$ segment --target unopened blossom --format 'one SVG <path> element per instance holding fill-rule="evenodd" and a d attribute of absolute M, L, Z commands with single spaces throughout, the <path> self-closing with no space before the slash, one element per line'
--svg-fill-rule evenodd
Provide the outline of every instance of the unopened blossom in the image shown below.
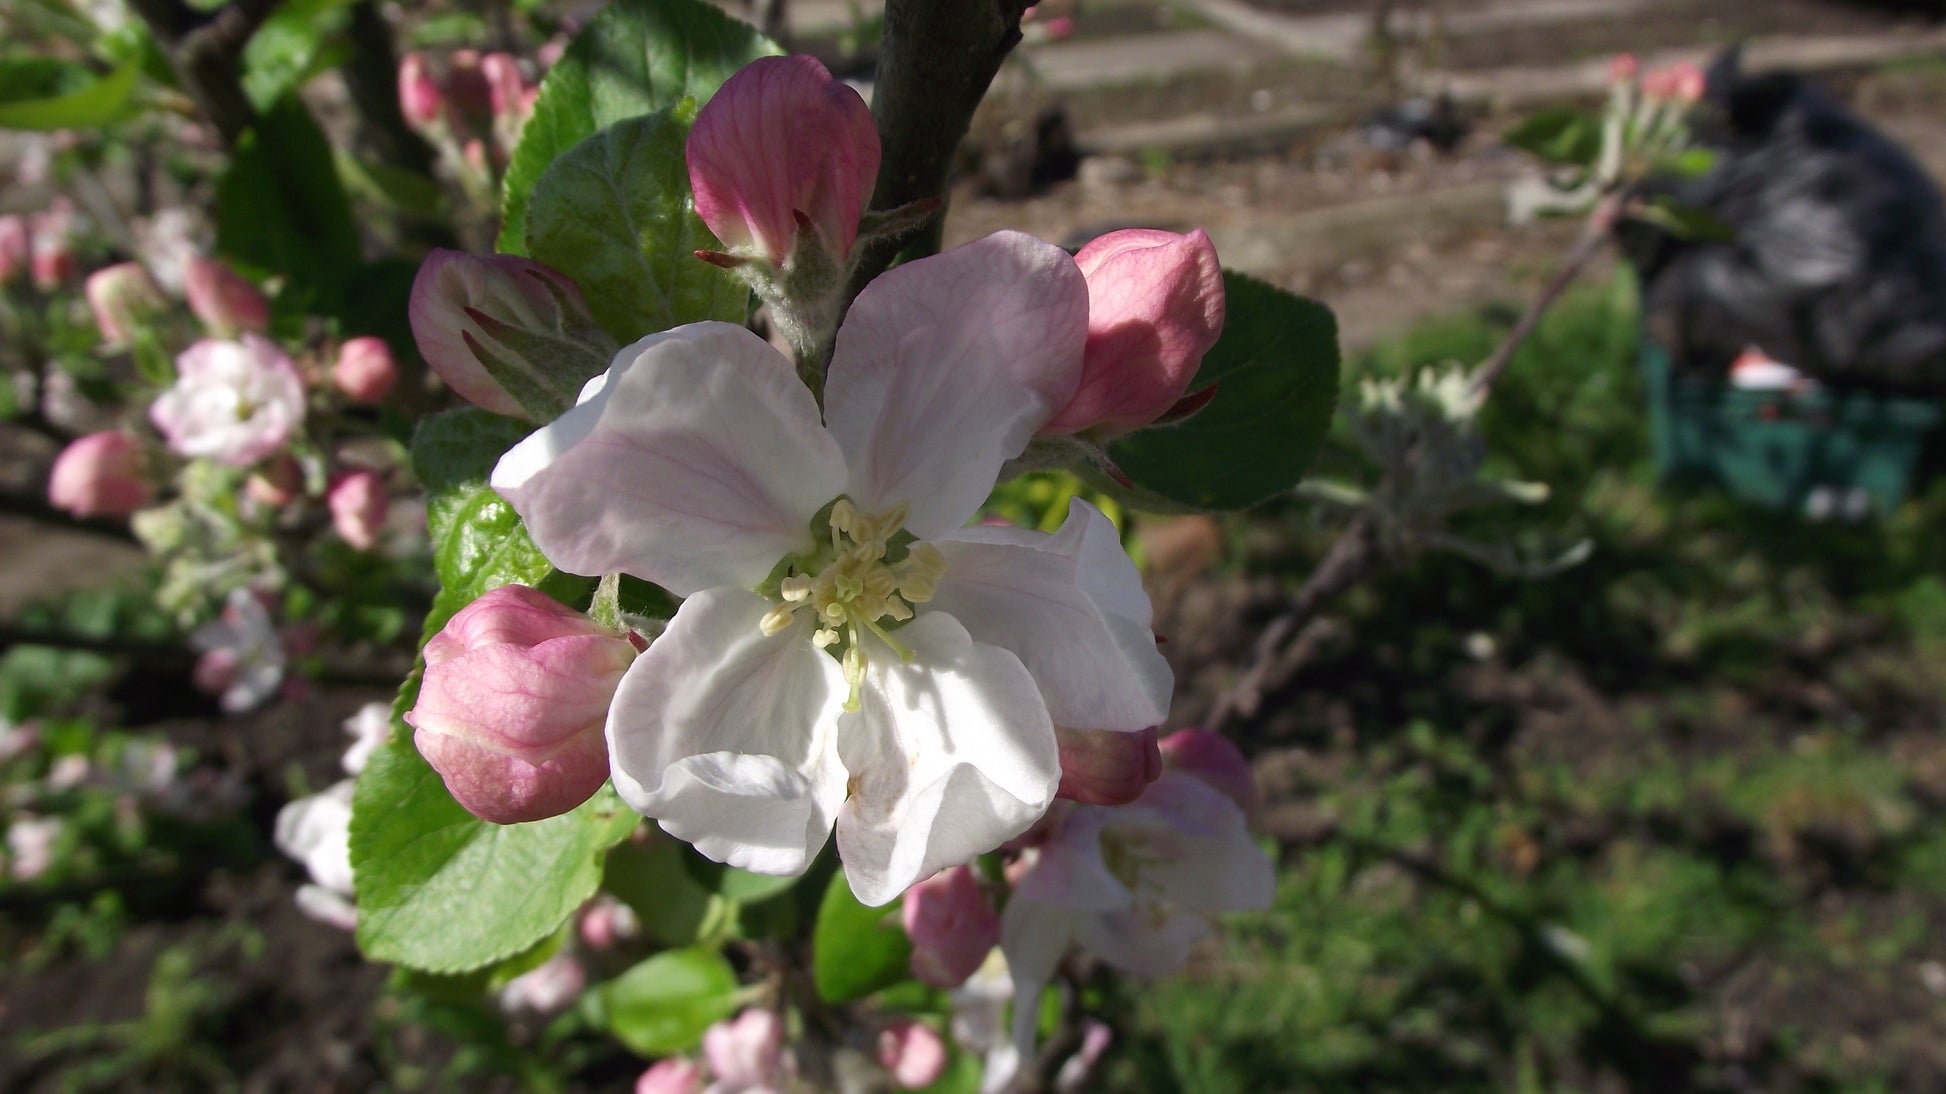
<path fill-rule="evenodd" d="M 273 831 L 273 843 L 282 853 L 304 865 L 310 880 L 297 891 L 296 903 L 311 918 L 348 931 L 356 926 L 356 913 L 351 901 L 354 892 L 349 850 L 349 837 L 354 781 L 346 778 L 323 792 L 295 799 L 279 809 Z"/>
<path fill-rule="evenodd" d="M 191 310 L 211 333 L 219 337 L 230 337 L 245 332 L 263 332 L 269 328 L 270 303 L 257 286 L 237 273 L 226 264 L 199 256 L 189 260 L 185 272 L 185 292 Z"/>
<path fill-rule="evenodd" d="M 49 479 L 48 500 L 51 505 L 81 518 L 125 516 L 148 504 L 154 493 L 146 474 L 138 441 L 128 433 L 112 430 L 90 434 L 70 442 L 55 460 Z"/>
<path fill-rule="evenodd" d="M 433 126 L 441 117 L 444 105 L 444 94 L 438 81 L 431 73 L 428 61 L 424 54 L 415 51 L 406 53 L 401 59 L 398 75 L 398 92 L 402 114 L 417 128 L 424 129 Z"/>
<path fill-rule="evenodd" d="M 1642 78 L 1643 95 L 1651 99 L 1667 100 L 1686 105 L 1692 105 L 1700 101 L 1706 89 L 1706 75 L 1698 65 L 1688 60 L 1648 71 Z"/>
<path fill-rule="evenodd" d="M 208 339 L 193 344 L 176 358 L 178 381 L 152 403 L 149 416 L 177 454 L 191 458 L 206 458 L 234 466 L 248 466 L 283 448 L 305 417 L 305 389 L 295 366 L 276 344 L 256 334 L 244 334 L 239 342 Z"/>
<path fill-rule="evenodd" d="M 42 875 L 52 865 L 54 849 L 64 823 L 58 818 L 40 818 L 21 814 L 15 816 L 8 824 L 6 836 L 9 874 L 17 881 L 30 881 Z"/>
<path fill-rule="evenodd" d="M 753 1006 L 734 1018 L 717 1022 L 706 1030 L 702 1039 L 703 1054 L 715 1079 L 710 1090 L 716 1094 L 736 1094 L 765 1090 L 777 1085 L 783 1073 L 782 1049 L 784 1032 L 781 1018 L 775 1011 Z"/>
<path fill-rule="evenodd" d="M 288 664 L 287 652 L 266 608 L 258 596 L 245 588 L 230 593 L 218 618 L 196 629 L 190 636 L 191 645 L 200 655 L 193 671 L 193 681 L 200 690 L 217 696 L 222 709 L 233 714 L 255 708 L 277 694 Z"/>
<path fill-rule="evenodd" d="M 1000 938 L 1000 919 L 992 901 L 968 866 L 954 866 L 916 884 L 906 891 L 901 907 L 902 924 L 912 944 L 910 966 L 913 976 L 928 985 L 948 989 L 960 986 L 984 961 Z"/>
<path fill-rule="evenodd" d="M 898 1087 L 909 1090 L 921 1089 L 931 1085 L 942 1075 L 949 1059 L 945 1043 L 937 1030 L 925 1023 L 912 1019 L 899 1019 L 881 1031 L 878 1040 L 878 1060 Z"/>
<path fill-rule="evenodd" d="M 631 573 L 686 598 L 666 630 L 627 672 L 607 720 L 615 783 L 625 800 L 710 858 L 771 875 L 803 872 L 833 830 L 853 892 L 869 906 L 887 903 L 913 882 L 1000 845 L 1042 816 L 1060 779 L 1054 725 L 1136 731 L 1163 720 L 1173 680 L 1150 631 L 1151 608 L 1111 521 L 1077 500 L 1058 534 L 967 525 L 1008 461 L 1074 393 L 1086 331 L 1086 284 L 1065 252 L 1020 233 L 1002 233 L 884 273 L 859 295 L 837 337 L 822 412 L 786 357 L 741 326 L 701 322 L 648 337 L 623 350 L 569 412 L 505 454 L 491 477 L 551 561 L 574 574 Z"/>
<path fill-rule="evenodd" d="M 1172 972 L 1186 959 L 1191 946 L 1211 932 L 1214 913 L 1265 908 L 1271 903 L 1275 880 L 1273 863 L 1249 836 L 1244 814 L 1224 793 L 1189 772 L 1166 772 L 1135 803 L 1114 807 L 1073 806 L 1062 817 L 1051 838 L 1022 854 L 1029 867 L 1021 875 L 1003 916 L 1002 947 L 1015 983 L 1014 1042 L 1023 1055 L 1031 1050 L 1038 999 L 1069 947 L 1077 945 L 1123 972 L 1152 977 Z"/>
<path fill-rule="evenodd" d="M 1163 771 L 1154 726 L 1136 734 L 1098 730 L 1081 730 L 1059 727 L 1057 731 L 1062 776 L 1058 797 L 1098 805 L 1119 805 L 1136 799 Z"/>
<path fill-rule="evenodd" d="M 160 289 L 140 263 L 124 262 L 92 272 L 84 281 L 84 294 L 102 340 L 112 346 L 126 346 L 151 316 L 165 308 L 167 303 Z"/>
<path fill-rule="evenodd" d="M 72 206 L 63 199 L 56 199 L 46 210 L 30 217 L 28 221 L 30 238 L 30 273 L 35 287 L 49 293 L 72 279 L 77 272 L 76 261 L 72 248 L 74 217 Z"/>
<path fill-rule="evenodd" d="M 417 347 L 430 368 L 461 397 L 489 412 L 526 418 L 537 394 L 567 406 L 590 373 L 563 374 L 559 358 L 532 359 L 501 340 L 500 335 L 509 332 L 591 347 L 589 352 L 612 353 L 613 346 L 595 325 L 579 289 L 566 276 L 541 263 L 511 255 L 477 255 L 438 248 L 422 264 L 411 291 L 408 312 Z M 496 361 L 502 375 L 490 372 L 485 361 Z"/>
<path fill-rule="evenodd" d="M 332 368 L 332 381 L 339 390 L 355 403 L 376 404 L 389 395 L 398 380 L 398 369 L 389 347 L 383 339 L 371 336 L 362 336 L 347 340 L 340 348 Z"/>
<path fill-rule="evenodd" d="M 697 214 L 732 253 L 782 267 L 797 245 L 801 218 L 816 233 L 818 247 L 842 264 L 850 253 L 876 181 L 880 157 L 879 137 L 869 109 L 855 90 L 833 78 L 817 59 L 803 55 L 757 59 L 727 80 L 698 113 L 685 148 Z"/>
<path fill-rule="evenodd" d="M 682 1058 L 672 1057 L 660 1061 L 648 1068 L 638 1078 L 634 1087 L 634 1094 L 695 1094 L 703 1085 L 703 1070 L 701 1064 Z"/>
<path fill-rule="evenodd" d="M 31 276 L 31 230 L 27 218 L 18 214 L 0 215 L 0 286 L 4 286 L 18 279 L 24 280 Z"/>
<path fill-rule="evenodd" d="M 604 894 L 598 896 L 583 909 L 580 917 L 578 931 L 582 940 L 589 948 L 599 951 L 610 949 L 637 936 L 640 932 L 640 922 L 633 908 L 611 896 Z"/>
<path fill-rule="evenodd" d="M 602 727 L 617 683 L 635 655 L 634 646 L 582 614 L 527 586 L 509 585 L 493 589 L 462 609 L 424 647 L 425 672 L 417 703 L 403 718 L 415 729 L 414 743 L 460 805 L 496 824 L 529 821 L 562 814 L 586 801 L 607 780 L 609 763 Z"/>
<path fill-rule="evenodd" d="M 287 453 L 279 453 L 255 469 L 245 482 L 245 494 L 253 503 L 268 509 L 282 509 L 304 496 L 306 483 L 304 470 L 295 458 Z"/>
<path fill-rule="evenodd" d="M 1216 253 L 1206 234 L 1199 229 L 1186 235 L 1147 229 L 1126 229 L 1097 237 L 1074 256 L 1087 281 L 1090 296 L 1088 334 L 1083 374 L 1074 396 L 1042 430 L 1050 434 L 1085 433 L 1099 440 L 1114 437 L 1155 421 L 1178 403 L 1223 328 L 1226 296 Z"/>
<path fill-rule="evenodd" d="M 585 968 L 569 949 L 563 948 L 540 965 L 515 978 L 504 986 L 498 995 L 501 1008 L 508 1011 L 528 1010 L 548 1015 L 561 1010 L 574 1002 L 585 988 L 587 979 Z"/>
<path fill-rule="evenodd" d="M 345 542 L 359 550 L 370 550 L 377 545 L 388 509 L 389 497 L 382 476 L 365 468 L 340 474 L 329 488 L 326 498 L 334 529 Z"/>
<path fill-rule="evenodd" d="M 1207 730 L 1191 728 L 1177 731 L 1160 742 L 1159 750 L 1163 764 L 1169 769 L 1193 775 L 1226 795 L 1244 815 L 1247 821 L 1254 817 L 1260 801 L 1259 790 L 1249 764 L 1236 744 L 1228 738 Z"/>

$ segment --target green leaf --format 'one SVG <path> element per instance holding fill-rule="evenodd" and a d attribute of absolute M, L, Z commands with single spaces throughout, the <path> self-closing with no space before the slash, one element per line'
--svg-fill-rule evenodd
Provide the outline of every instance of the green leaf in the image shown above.
<path fill-rule="evenodd" d="M 734 971 L 719 952 L 704 946 L 657 953 L 597 989 L 596 995 L 608 1029 L 631 1050 L 648 1057 L 685 1051 L 697 1045 L 707 1027 L 728 1016 L 738 1007 L 740 992 Z"/>
<path fill-rule="evenodd" d="M 1681 202 L 1667 195 L 1657 195 L 1633 214 L 1640 219 L 1659 226 L 1682 240 L 1700 242 L 1732 242 L 1735 238 L 1735 229 L 1705 209 Z"/>
<path fill-rule="evenodd" d="M 1179 424 L 1137 431 L 1111 444 L 1110 457 L 1137 486 L 1178 503 L 1209 509 L 1240 509 L 1294 487 L 1306 471 L 1327 428 L 1336 398 L 1339 362 L 1335 320 L 1329 308 L 1240 273 L 1224 271 L 1228 315 L 1222 337 L 1203 360 L 1190 392 L 1217 384 L 1216 395 L 1204 409 Z"/>
<path fill-rule="evenodd" d="M 312 310 L 335 315 L 350 282 L 361 272 L 359 235 L 335 167 L 332 148 L 300 99 L 292 95 L 272 106 L 239 142 L 230 165 L 219 180 L 215 206 L 218 250 L 226 257 L 264 273 L 285 275 L 290 281 L 286 291 L 308 299 Z"/>
<path fill-rule="evenodd" d="M 242 86 L 250 102 L 260 112 L 270 107 L 286 94 L 297 91 L 314 76 L 349 55 L 344 43 L 330 49 L 327 44 L 342 32 L 349 20 L 347 10 L 354 0 L 283 0 L 255 31 L 242 54 Z"/>
<path fill-rule="evenodd" d="M 28 57 L 0 61 L 0 128 L 39 130 L 98 127 L 120 118 L 125 112 L 141 65 L 130 61 L 101 76 L 76 63 L 49 58 Z"/>
<path fill-rule="evenodd" d="M 675 105 L 686 96 L 703 103 L 727 78 L 750 61 L 783 52 L 754 29 L 701 0 L 619 0 L 604 9 L 580 31 L 541 83 L 531 116 L 512 155 L 504 181 L 503 223 L 497 246 L 504 253 L 526 254 L 528 203 L 533 190 L 555 159 L 606 126 Z"/>
<path fill-rule="evenodd" d="M 1551 108 L 1536 112 L 1504 135 L 1503 141 L 1510 146 L 1524 150 L 1551 162 L 1579 166 L 1592 165 L 1600 151 L 1601 141 L 1600 122 L 1592 116 L 1571 108 Z"/>
<path fill-rule="evenodd" d="M 686 946 L 719 933 L 731 913 L 727 902 L 701 885 L 684 865 L 686 857 L 695 853 L 686 844 L 658 832 L 646 841 L 623 843 L 610 852 L 603 888 L 635 910 L 649 936 L 667 946 Z"/>
<path fill-rule="evenodd" d="M 696 882 L 707 890 L 739 903 L 757 903 L 785 893 L 802 879 L 802 875 L 779 876 L 759 874 L 713 861 L 693 852 L 683 860 L 687 869 Z"/>
<path fill-rule="evenodd" d="M 694 211 L 683 155 L 684 140 L 694 113 L 690 102 L 648 116 L 620 122 L 584 140 L 555 162 L 534 188 L 526 239 L 532 257 L 567 274 L 578 285 L 597 323 L 621 344 L 683 323 L 715 319 L 742 324 L 747 316 L 749 291 L 735 274 L 695 258 L 694 251 L 718 245 Z"/>
<path fill-rule="evenodd" d="M 813 973 L 818 994 L 828 1002 L 837 1003 L 857 999 L 905 979 L 910 975 L 911 944 L 902 927 L 899 914 L 900 900 L 876 909 L 858 903 L 842 870 L 832 877 L 819 908 L 813 939 Z"/>

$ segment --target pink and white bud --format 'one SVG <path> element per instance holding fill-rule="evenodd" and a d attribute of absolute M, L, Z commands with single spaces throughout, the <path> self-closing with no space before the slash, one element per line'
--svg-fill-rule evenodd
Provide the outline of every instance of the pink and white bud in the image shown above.
<path fill-rule="evenodd" d="M 509 585 L 493 589 L 457 613 L 424 647 L 425 673 L 416 706 L 403 717 L 415 729 L 414 743 L 460 804 L 481 818 L 502 824 L 536 820 L 565 813 L 590 798 L 608 778 L 609 767 L 604 728 L 610 701 L 636 650 L 626 638 L 613 635 L 582 614 L 527 586 Z"/>
<path fill-rule="evenodd" d="M 1161 741 L 1159 746 L 1162 762 L 1169 770 L 1193 775 L 1230 798 L 1247 819 L 1254 817 L 1260 800 L 1259 790 L 1249 764 L 1234 742 L 1219 734 L 1206 730 L 1191 728 L 1177 731 Z"/>
<path fill-rule="evenodd" d="M 899 1019 L 881 1031 L 878 1040 L 878 1060 L 899 1088 L 911 1090 L 923 1089 L 938 1080 L 948 1061 L 947 1048 L 939 1032 L 926 1023 L 911 1019 Z"/>
<path fill-rule="evenodd" d="M 530 332 L 557 332 L 580 336 L 594 329 L 594 322 L 576 285 L 564 275 L 536 261 L 509 255 L 477 255 L 441 248 L 428 255 L 414 282 L 407 311 L 418 348 L 430 368 L 465 400 L 494 413 L 519 417 L 529 416 L 518 401 L 488 371 L 473 347 L 534 375 L 540 386 L 567 387 L 566 398 L 570 405 L 586 376 L 573 381 L 548 382 L 546 362 L 531 362 L 495 339 L 486 329 L 495 322 Z"/>
<path fill-rule="evenodd" d="M 367 552 L 377 545 L 389 506 L 389 496 L 381 476 L 374 471 L 361 469 L 341 474 L 330 487 L 326 499 L 334 528 L 342 539 L 356 549 Z"/>
<path fill-rule="evenodd" d="M 432 75 L 426 56 L 416 51 L 407 53 L 401 58 L 398 76 L 398 92 L 402 113 L 413 126 L 422 129 L 431 127 L 440 119 L 444 105 L 444 94 L 439 83 Z"/>
<path fill-rule="evenodd" d="M 780 1075 L 782 1063 L 783 1025 L 777 1013 L 767 1009 L 752 1007 L 734 1018 L 717 1022 L 704 1032 L 702 1042 L 703 1052 L 717 1083 L 730 1091 L 771 1086 Z"/>
<path fill-rule="evenodd" d="M 252 502 L 266 509 L 282 509 L 305 495 L 305 473 L 295 458 L 286 453 L 275 456 L 251 474 L 245 483 L 245 494 Z"/>
<path fill-rule="evenodd" d="M 26 217 L 15 214 L 0 216 L 0 287 L 9 284 L 17 278 L 31 277 L 32 254 L 31 231 Z"/>
<path fill-rule="evenodd" d="M 502 52 L 490 52 L 480 59 L 479 68 L 488 88 L 490 109 L 496 118 L 521 115 L 527 88 L 517 60 L 512 55 Z"/>
<path fill-rule="evenodd" d="M 102 340 L 112 346 L 127 345 L 152 315 L 167 307 L 167 300 L 141 263 L 124 262 L 92 272 L 84 281 L 84 294 Z"/>
<path fill-rule="evenodd" d="M 340 348 L 332 370 L 332 378 L 336 387 L 352 401 L 363 404 L 377 404 L 391 392 L 398 379 L 398 370 L 389 347 L 383 339 L 371 336 L 348 339 Z"/>
<path fill-rule="evenodd" d="M 139 443 L 131 435 L 118 431 L 105 431 L 84 436 L 70 443 L 57 457 L 50 475 L 48 498 L 50 505 L 81 518 L 125 516 L 148 504 L 154 493 L 145 475 Z"/>
<path fill-rule="evenodd" d="M 912 974 L 921 981 L 944 990 L 960 986 L 982 963 L 1000 938 L 1000 918 L 970 868 L 960 865 L 940 872 L 906 890 L 901 908 L 902 922 L 913 948 L 910 962 Z"/>
<path fill-rule="evenodd" d="M 1630 83 L 1637 79 L 1640 69 L 1638 59 L 1631 53 L 1623 52 L 1615 55 L 1610 59 L 1608 70 L 1609 82 L 1614 83 Z"/>
<path fill-rule="evenodd" d="M 841 261 L 848 257 L 875 184 L 880 158 L 879 136 L 869 110 L 857 92 L 833 78 L 816 58 L 801 56 L 760 58 L 730 77 L 700 111 L 686 143 L 686 153 L 697 213 L 730 251 L 781 265 L 794 246 L 800 213 L 815 229 L 822 247 Z"/>
<path fill-rule="evenodd" d="M 583 942 L 591 949 L 602 952 L 637 936 L 640 932 L 640 921 L 632 907 L 611 896 L 601 895 L 589 903 L 582 912 L 578 929 Z"/>
<path fill-rule="evenodd" d="M 643 1072 L 636 1082 L 633 1094 L 695 1094 L 703 1086 L 703 1071 L 698 1063 L 682 1058 L 671 1057 L 661 1060 Z"/>
<path fill-rule="evenodd" d="M 177 384 L 157 398 L 150 409 L 151 420 L 166 438 L 172 450 L 188 458 L 207 458 L 243 468 L 280 450 L 302 422 L 305 411 L 305 394 L 302 380 L 292 362 L 276 344 L 256 334 L 244 334 L 239 342 L 208 339 L 195 343 L 177 357 Z"/>
<path fill-rule="evenodd" d="M 1184 235 L 1149 229 L 1127 229 L 1098 237 L 1075 255 L 1091 294 L 1081 385 L 1068 403 L 1040 432 L 1057 436 L 1085 431 L 1099 440 L 1113 437 L 1156 421 L 1181 399 L 1206 354 L 1220 336 L 1224 322 L 1225 294 L 1218 257 L 1206 234 L 1200 229 Z"/>
<path fill-rule="evenodd" d="M 29 218 L 30 254 L 29 266 L 33 284 L 42 291 L 51 291 L 70 281 L 77 272 L 76 260 L 72 250 L 73 212 L 63 199 L 57 199 L 49 209 Z"/>
<path fill-rule="evenodd" d="M 1119 805 L 1135 800 L 1163 771 L 1163 762 L 1158 750 L 1157 731 L 1152 727 L 1136 732 L 1055 728 L 1062 775 L 1056 796 L 1093 805 Z"/>
<path fill-rule="evenodd" d="M 191 310 L 210 332 L 219 336 L 233 336 L 241 332 L 263 332 L 269 328 L 270 308 L 268 300 L 257 287 L 225 264 L 198 256 L 189 260 L 185 272 L 185 292 Z"/>
<path fill-rule="evenodd" d="M 1650 71 L 1644 75 L 1642 83 L 1644 95 L 1651 99 L 1669 101 L 1691 106 L 1702 99 L 1706 86 L 1706 75 L 1695 62 L 1683 61 Z"/>
<path fill-rule="evenodd" d="M 586 986 L 586 972 L 579 960 L 568 950 L 562 949 L 539 966 L 513 979 L 502 988 L 499 997 L 502 1008 L 508 1011 L 530 1010 L 542 1014 L 549 1014 L 562 1010 L 574 1002 Z"/>

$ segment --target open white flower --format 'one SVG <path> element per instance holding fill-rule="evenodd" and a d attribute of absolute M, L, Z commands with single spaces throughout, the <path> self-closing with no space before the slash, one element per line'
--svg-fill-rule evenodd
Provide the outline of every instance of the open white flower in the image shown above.
<path fill-rule="evenodd" d="M 606 723 L 616 788 L 630 804 L 710 857 L 762 873 L 803 871 L 834 829 L 853 890 L 865 904 L 884 904 L 917 880 L 998 846 L 1045 812 L 1060 778 L 1053 726 L 1139 731 L 1164 717 L 1172 680 L 1150 634 L 1150 605 L 1110 523 L 1093 507 L 1077 501 L 1059 535 L 965 525 L 1002 469 L 1076 390 L 1088 313 L 1087 284 L 1064 251 L 1020 233 L 1002 233 L 883 274 L 859 296 L 838 336 L 823 413 L 786 358 L 741 326 L 690 324 L 636 342 L 584 390 L 577 406 L 512 449 L 491 476 L 552 562 L 575 573 L 632 573 L 686 598 L 666 631 L 627 671 Z"/>

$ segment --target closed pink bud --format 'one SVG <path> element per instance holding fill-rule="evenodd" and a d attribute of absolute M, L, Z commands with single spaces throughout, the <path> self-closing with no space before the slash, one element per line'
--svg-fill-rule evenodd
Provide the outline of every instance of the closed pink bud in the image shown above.
<path fill-rule="evenodd" d="M 1157 733 L 1153 727 L 1137 732 L 1056 728 L 1061 774 L 1056 796 L 1094 805 L 1121 805 L 1135 800 L 1162 772 L 1162 760 L 1158 750 Z"/>
<path fill-rule="evenodd" d="M 144 476 L 140 449 L 133 436 L 115 430 L 89 434 L 70 443 L 57 457 L 50 476 L 48 495 L 50 504 L 78 517 L 125 516 L 149 503 L 153 490 Z"/>
<path fill-rule="evenodd" d="M 947 1050 L 943 1039 L 933 1027 L 917 1020 L 899 1019 L 881 1031 L 878 1041 L 878 1059 L 898 1087 L 914 1091 L 929 1086 L 941 1076 L 948 1061 Z"/>
<path fill-rule="evenodd" d="M 35 286 L 43 291 L 51 291 L 67 283 L 77 272 L 76 261 L 72 251 L 73 212 L 63 199 L 57 199 L 47 211 L 32 216 L 29 220 L 30 273 Z"/>
<path fill-rule="evenodd" d="M 270 313 L 269 301 L 257 287 L 224 264 L 198 256 L 190 259 L 185 269 L 185 293 L 192 311 L 210 331 L 220 336 L 230 336 L 243 331 L 260 332 L 268 330 Z"/>
<path fill-rule="evenodd" d="M 589 374 L 555 375 L 559 362 L 530 360 L 521 352 L 500 342 L 491 331 L 495 324 L 525 332 L 583 341 L 602 338 L 576 285 L 564 275 L 540 263 L 510 255 L 479 255 L 437 248 L 423 262 L 410 294 L 408 313 L 417 346 L 427 365 L 459 395 L 480 408 L 508 416 L 531 417 L 521 404 L 489 371 L 481 359 L 483 353 L 528 376 L 536 387 L 553 393 L 570 406 Z M 606 354 L 613 354 L 613 343 L 605 343 Z"/>
<path fill-rule="evenodd" d="M 1200 229 L 1184 235 L 1149 229 L 1129 229 L 1100 236 L 1081 250 L 1075 258 L 1087 281 L 1091 301 L 1081 383 L 1072 399 L 1040 432 L 1054 436 L 1086 431 L 1103 440 L 1153 422 L 1178 402 L 1223 328 L 1225 295 L 1218 258 L 1206 234 Z"/>
<path fill-rule="evenodd" d="M 151 315 L 168 306 L 160 289 L 140 263 L 124 262 L 95 271 L 84 281 L 84 294 L 103 341 L 114 346 L 127 345 Z"/>
<path fill-rule="evenodd" d="M 1259 792 L 1248 762 L 1234 743 L 1222 735 L 1205 730 L 1192 728 L 1178 731 L 1159 742 L 1162 761 L 1168 769 L 1194 775 L 1235 802 L 1247 819 L 1254 816 L 1259 802 Z"/>
<path fill-rule="evenodd" d="M 1695 62 L 1683 61 L 1670 65 L 1672 98 L 1681 103 L 1693 105 L 1701 100 L 1705 92 L 1707 84 L 1706 75 Z"/>
<path fill-rule="evenodd" d="M 687 141 L 686 153 L 697 213 L 727 247 L 780 265 L 792 249 L 801 213 L 815 229 L 824 248 L 842 261 L 849 254 L 876 181 L 880 158 L 879 138 L 871 113 L 856 91 L 834 79 L 818 60 L 803 55 L 755 60 L 726 81 L 699 113 Z"/>
<path fill-rule="evenodd" d="M 333 382 L 348 398 L 358 403 L 376 404 L 392 391 L 398 377 L 398 370 L 389 347 L 383 339 L 370 336 L 349 339 L 340 347 L 332 372 Z"/>
<path fill-rule="evenodd" d="M 376 546 L 389 506 L 389 497 L 381 477 L 375 472 L 368 470 L 355 470 L 342 475 L 330 486 L 326 498 L 334 528 L 347 543 L 359 550 L 369 550 Z"/>
<path fill-rule="evenodd" d="M 0 216 L 0 287 L 18 278 L 31 276 L 31 230 L 25 217 L 15 214 Z"/>
<path fill-rule="evenodd" d="M 258 505 L 271 509 L 280 509 L 292 503 L 304 494 L 305 478 L 302 468 L 290 454 L 278 454 L 268 461 L 247 479 L 245 485 L 246 495 Z"/>
<path fill-rule="evenodd" d="M 482 56 L 477 50 L 464 49 L 454 51 L 447 59 L 447 74 L 443 86 L 445 94 L 455 109 L 467 115 L 483 115 L 492 109 L 493 94 L 489 79 L 482 66 Z"/>
<path fill-rule="evenodd" d="M 731 1091 L 770 1086 L 780 1074 L 783 1031 L 781 1019 L 771 1010 L 754 1007 L 744 1011 L 735 1018 L 717 1022 L 704 1032 L 702 1041 L 703 1053 L 718 1083 Z"/>
<path fill-rule="evenodd" d="M 586 616 L 527 586 L 509 585 L 493 589 L 454 615 L 424 649 L 425 671 L 417 704 L 404 718 L 415 729 L 414 742 L 460 804 L 481 818 L 501 824 L 537 820 L 567 812 L 591 797 L 608 777 L 609 765 L 603 730 L 611 698 L 636 649 L 623 637 L 613 636 Z"/>
<path fill-rule="evenodd" d="M 694 1094 L 702 1085 L 703 1076 L 701 1066 L 693 1061 L 672 1057 L 660 1061 L 646 1070 L 637 1080 L 634 1089 L 634 1094 Z"/>
<path fill-rule="evenodd" d="M 956 988 L 977 970 L 1000 939 L 1000 918 L 969 867 L 959 866 L 942 871 L 908 889 L 901 907 L 902 923 L 912 944 L 911 971 L 918 980 L 942 989 Z"/>
<path fill-rule="evenodd" d="M 1612 83 L 1632 82 L 1637 78 L 1639 71 L 1639 62 L 1632 53 L 1623 52 L 1613 56 L 1609 63 L 1609 78 Z"/>
<path fill-rule="evenodd" d="M 478 66 L 487 85 L 491 110 L 496 117 L 519 114 L 522 110 L 527 86 L 517 61 L 512 55 L 502 52 L 491 52 L 482 57 Z"/>
<path fill-rule="evenodd" d="M 409 52 L 401 59 L 398 77 L 398 92 L 402 112 L 408 121 L 418 128 L 426 128 L 435 124 L 440 118 L 444 102 L 443 93 L 438 82 L 431 74 L 426 57 L 419 52 Z"/>

